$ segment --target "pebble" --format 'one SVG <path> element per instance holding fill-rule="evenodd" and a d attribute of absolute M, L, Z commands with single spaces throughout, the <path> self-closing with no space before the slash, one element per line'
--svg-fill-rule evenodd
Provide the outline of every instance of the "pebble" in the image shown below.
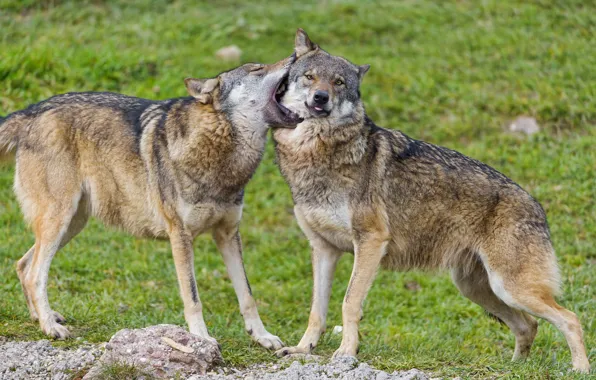
<path fill-rule="evenodd" d="M 232 61 L 239 61 L 241 57 L 242 53 L 242 51 L 238 46 L 234 45 L 230 45 L 222 48 L 218 50 L 215 54 L 217 58 L 223 61 L 231 62 Z"/>
<path fill-rule="evenodd" d="M 520 116 L 513 121 L 509 126 L 509 131 L 514 132 L 523 133 L 527 135 L 532 135 L 540 131 L 540 127 L 538 123 L 535 118 L 524 116 Z"/>

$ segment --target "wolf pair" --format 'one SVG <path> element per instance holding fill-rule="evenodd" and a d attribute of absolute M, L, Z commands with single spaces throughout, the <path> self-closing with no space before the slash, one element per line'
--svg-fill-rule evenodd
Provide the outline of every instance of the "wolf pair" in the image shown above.
<path fill-rule="evenodd" d="M 297 31 L 294 55 L 274 65 L 247 64 L 208 80 L 187 79 L 186 84 L 191 97 L 157 102 L 113 94 L 84 93 L 59 95 L 8 116 L 0 127 L 0 152 L 16 151 L 15 190 L 26 218 L 33 227 L 37 242 L 16 265 L 32 317 L 39 319 L 42 330 L 59 339 L 68 336 L 62 316 L 50 308 L 46 293 L 48 268 L 53 255 L 83 228 L 90 215 L 137 235 L 170 239 L 189 331 L 209 340 L 194 277 L 192 241 L 197 234 L 211 230 L 228 268 L 250 336 L 265 347 L 276 349 L 278 355 L 311 352 L 324 330 L 334 269 L 343 252 L 354 252 L 354 267 L 343 305 L 343 340 L 335 356 L 356 356 L 358 345 L 358 325 L 362 315 L 362 303 L 380 266 L 395 270 L 448 268 L 461 293 L 506 323 L 516 336 L 514 359 L 526 358 L 538 329 L 533 315 L 547 319 L 563 333 L 571 350 L 574 370 L 590 371 L 578 318 L 554 301 L 559 285 L 559 274 L 544 211 L 528 193 L 496 170 L 454 151 L 409 138 L 402 133 L 377 127 L 366 115 L 358 89 L 369 66 L 357 66 L 340 57 L 330 55 L 311 41 L 303 30 Z M 274 127 L 273 135 L 280 169 L 291 189 L 295 205 L 295 215 L 312 248 L 314 282 L 313 299 L 308 328 L 298 346 L 282 348 L 282 342 L 263 328 L 244 273 L 238 229 L 242 207 L 242 190 L 259 164 L 269 127 Z"/>

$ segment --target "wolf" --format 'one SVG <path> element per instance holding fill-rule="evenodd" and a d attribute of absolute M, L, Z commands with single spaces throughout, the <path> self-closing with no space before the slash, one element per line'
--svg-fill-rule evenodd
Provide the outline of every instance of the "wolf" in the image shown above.
<path fill-rule="evenodd" d="M 559 272 L 544 211 L 540 204 L 518 185 L 495 169 L 455 151 L 411 138 L 400 131 L 380 128 L 367 116 L 360 95 L 359 88 L 369 65 L 357 66 L 341 57 L 330 55 L 310 40 L 304 30 L 297 30 L 295 48 L 298 58 L 291 68 L 282 104 L 305 119 L 294 129 L 277 129 L 273 132 L 278 165 L 292 192 L 296 219 L 311 245 L 314 285 L 311 310 L 307 330 L 296 347 L 287 347 L 277 351 L 278 356 L 311 352 L 324 331 L 334 270 L 342 252 L 354 252 L 353 269 L 342 307 L 343 330 L 342 343 L 333 356 L 356 356 L 358 347 L 358 328 L 362 313 L 362 304 L 379 267 L 395 270 L 423 270 L 446 269 L 451 271 L 452 279 L 462 294 L 504 322 L 516 336 L 513 360 L 527 357 L 537 331 L 537 323 L 532 315 L 546 319 L 562 332 L 570 348 L 574 369 L 586 373 L 589 369 L 580 323 L 575 314 L 557 304 L 554 297 L 559 292 Z"/>
<path fill-rule="evenodd" d="M 209 79 L 186 78 L 185 82 L 189 97 L 159 101 L 149 100 L 112 93 L 69 93 L 55 96 L 9 115 L 0 121 L 0 156 L 16 158 L 14 189 L 25 218 L 35 234 L 35 243 L 17 263 L 16 268 L 31 316 L 46 334 L 54 338 L 63 339 L 69 336 L 64 317 L 50 307 L 47 295 L 48 273 L 53 256 L 84 228 L 90 216 L 94 216 L 107 225 L 116 227 L 136 236 L 170 240 L 186 321 L 191 333 L 217 344 L 209 335 L 202 314 L 202 306 L 196 284 L 193 260 L 193 240 L 199 234 L 210 231 L 224 260 L 236 293 L 247 331 L 256 342 L 269 349 L 282 348 L 281 340 L 266 330 L 259 316 L 244 269 L 239 228 L 243 205 L 243 189 L 261 161 L 270 126 L 294 126 L 303 119 L 278 103 L 280 86 L 295 59 L 294 55 L 270 65 L 248 63 Z"/>

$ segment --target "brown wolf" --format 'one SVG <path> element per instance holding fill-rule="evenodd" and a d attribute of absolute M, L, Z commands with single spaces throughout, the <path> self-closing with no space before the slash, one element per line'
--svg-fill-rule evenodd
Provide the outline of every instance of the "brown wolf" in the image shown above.
<path fill-rule="evenodd" d="M 297 221 L 311 243 L 314 280 L 313 301 L 307 330 L 298 346 L 279 350 L 278 355 L 311 352 L 324 330 L 333 275 L 337 260 L 346 250 L 355 254 L 353 271 L 343 304 L 343 340 L 334 356 L 356 356 L 358 346 L 358 327 L 362 312 L 362 304 L 379 267 L 397 270 L 446 268 L 451 271 L 453 280 L 462 294 L 506 323 L 516 336 L 514 359 L 527 356 L 537 331 L 537 322 L 530 314 L 546 319 L 563 333 L 570 347 L 574 369 L 585 372 L 589 370 L 580 323 L 575 314 L 557 304 L 554 297 L 559 288 L 559 273 L 544 211 L 537 201 L 515 183 L 491 167 L 452 150 L 413 139 L 398 131 L 379 128 L 367 117 L 359 95 L 359 85 L 369 66 L 357 66 L 340 57 L 330 55 L 311 42 L 304 31 L 299 30 L 296 36 L 297 61 L 292 65 L 282 103 L 305 119 L 294 129 L 274 130 L 274 138 L 279 166 L 292 191 Z"/>
<path fill-rule="evenodd" d="M 273 65 L 247 64 L 207 80 L 186 79 L 186 86 L 191 97 L 161 101 L 146 100 L 113 93 L 70 93 L 56 96 L 0 119 L 0 153 L 16 152 L 15 191 L 23 212 L 35 235 L 35 244 L 16 265 L 32 319 L 38 319 L 42 330 L 52 337 L 62 339 L 69 335 L 62 316 L 50 308 L 47 296 L 48 272 L 53 255 L 83 229 L 90 215 L 139 237 L 169 238 L 171 245 L 186 319 L 191 333 L 215 342 L 208 334 L 196 285 L 193 261 L 193 239 L 200 233 L 211 231 L 224 260 L 237 295 L 247 331 L 255 341 L 268 348 L 280 348 L 282 344 L 279 338 L 267 332 L 260 319 L 244 269 L 238 229 L 242 214 L 243 190 L 261 160 L 269 126 L 294 125 L 302 119 L 277 103 L 275 95 L 295 58 L 293 55 Z"/>

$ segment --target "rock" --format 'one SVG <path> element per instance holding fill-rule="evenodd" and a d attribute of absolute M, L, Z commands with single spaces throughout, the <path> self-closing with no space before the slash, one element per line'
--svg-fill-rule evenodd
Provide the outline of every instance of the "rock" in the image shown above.
<path fill-rule="evenodd" d="M 21 379 L 46 379 L 65 380 L 73 378 L 73 374 L 91 366 L 101 354 L 102 350 L 96 345 L 82 346 L 75 350 L 62 349 L 53 347 L 48 340 L 27 342 L 0 341 L 0 379 L 4 380 Z"/>
<path fill-rule="evenodd" d="M 414 292 L 416 292 L 420 290 L 421 288 L 420 284 L 416 281 L 412 280 L 405 283 L 404 286 L 407 290 Z"/>
<path fill-rule="evenodd" d="M 354 358 L 340 358 L 325 364 L 315 362 L 307 363 L 302 363 L 298 361 L 294 361 L 290 366 L 280 371 L 274 371 L 272 367 L 263 367 L 263 365 L 258 365 L 239 371 L 234 371 L 234 374 L 228 375 L 210 373 L 203 377 L 198 377 L 192 379 L 194 380 L 230 380 L 247 379 L 251 378 L 255 380 L 327 380 L 331 379 L 344 380 L 424 380 L 431 379 L 421 371 L 414 369 L 407 371 L 397 371 L 390 374 L 386 372 L 374 369 L 365 363 L 360 363 Z"/>
<path fill-rule="evenodd" d="M 0 380 L 26 379 L 31 380 L 54 379 L 59 380 L 78 379 L 89 370 L 83 379 L 108 379 L 116 377 L 113 373 L 107 373 L 105 369 L 118 369 L 114 366 L 121 366 L 117 378 L 155 379 L 174 378 L 193 380 L 237 380 L 241 379 L 270 380 L 420 380 L 431 379 L 428 375 L 416 369 L 389 373 L 375 369 L 365 363 L 360 363 L 354 358 L 340 358 L 327 363 L 324 358 L 314 355 L 291 355 L 277 364 L 265 363 L 257 364 L 247 368 L 213 367 L 221 358 L 218 348 L 178 327 L 169 325 L 160 325 L 138 330 L 122 330 L 113 336 L 108 344 L 82 346 L 75 350 L 55 348 L 46 340 L 30 342 L 15 342 L 0 338 Z M 183 348 L 181 350 L 172 347 L 172 341 L 174 346 Z M 194 351 L 188 354 L 189 348 Z M 208 368 L 213 368 L 208 374 Z"/>
<path fill-rule="evenodd" d="M 524 133 L 527 135 L 532 135 L 540 131 L 540 127 L 535 119 L 531 117 L 521 116 L 513 121 L 509 126 L 509 130 L 512 132 Z"/>
<path fill-rule="evenodd" d="M 333 331 L 332 329 L 332 334 L 337 335 L 341 334 L 343 330 L 343 327 L 341 326 L 334 326 Z"/>
<path fill-rule="evenodd" d="M 231 61 L 239 61 L 242 54 L 242 51 L 238 46 L 234 45 L 229 45 L 231 46 L 224 47 L 218 50 L 215 54 L 217 58 L 221 60 L 230 62 Z"/>
<path fill-rule="evenodd" d="M 323 357 L 317 355 L 309 354 L 296 353 L 294 354 L 287 355 L 283 357 L 282 357 L 281 361 L 284 362 L 290 363 L 298 361 L 298 362 L 303 363 L 309 363 L 311 362 L 320 363 L 324 361 Z M 272 369 L 274 370 L 278 370 L 277 366 L 273 366 Z"/>
<path fill-rule="evenodd" d="M 139 372 L 158 379 L 184 378 L 197 374 L 204 374 L 223 360 L 218 346 L 188 332 L 180 327 L 172 325 L 157 325 L 141 329 L 125 329 L 118 332 L 112 337 L 106 346 L 106 352 L 83 379 L 97 379 L 102 378 L 102 372 L 111 365 L 123 365 L 134 366 Z"/>
<path fill-rule="evenodd" d="M 129 306 L 125 304 L 121 303 L 118 306 L 118 313 L 122 314 L 129 310 Z"/>

